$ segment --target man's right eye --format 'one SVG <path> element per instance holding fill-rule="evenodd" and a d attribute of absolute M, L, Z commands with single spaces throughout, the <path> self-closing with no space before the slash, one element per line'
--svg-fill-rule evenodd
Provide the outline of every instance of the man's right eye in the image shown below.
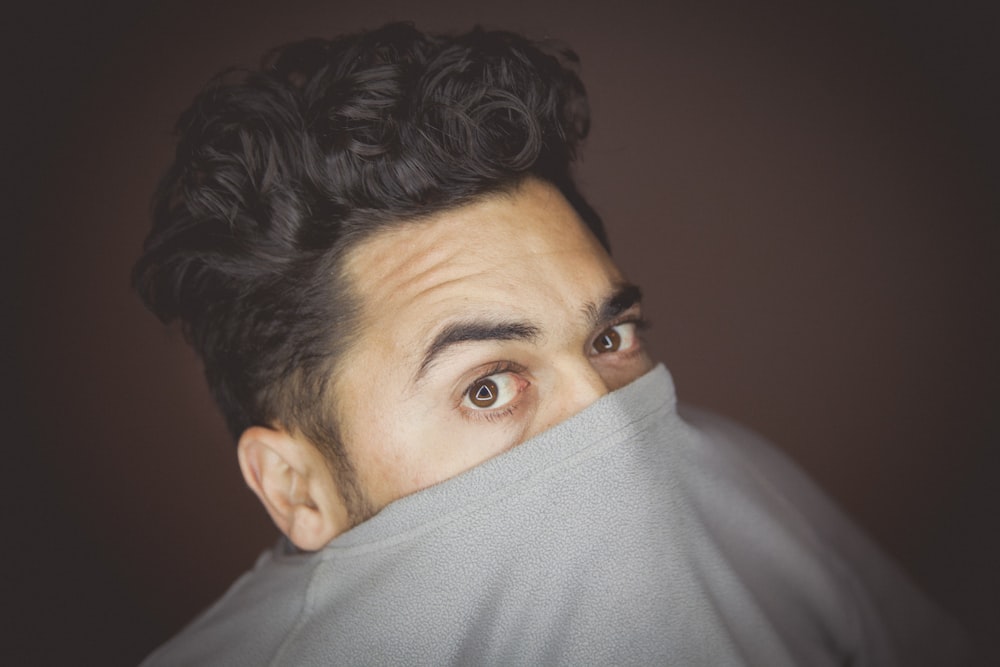
<path fill-rule="evenodd" d="M 477 380 L 467 389 L 462 402 L 463 406 L 475 410 L 482 410 L 502 408 L 512 401 L 517 396 L 519 389 L 518 383 L 513 373 L 509 372 L 501 372 Z"/>

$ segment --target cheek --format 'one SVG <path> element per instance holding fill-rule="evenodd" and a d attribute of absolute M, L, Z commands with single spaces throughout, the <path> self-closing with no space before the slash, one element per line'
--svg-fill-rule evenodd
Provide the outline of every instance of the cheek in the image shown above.
<path fill-rule="evenodd" d="M 650 357 L 645 352 L 641 352 L 633 358 L 622 364 L 594 364 L 609 391 L 614 391 L 627 385 L 653 369 L 654 363 Z"/>
<path fill-rule="evenodd" d="M 374 454 L 372 458 L 380 470 L 380 474 L 383 479 L 399 480 L 411 480 L 423 475 L 422 471 L 433 458 L 433 449 L 437 440 L 434 436 L 434 420 L 426 411 L 402 401 L 398 401 L 394 404 L 390 403 L 370 425 L 369 436 L 366 444 Z"/>
<path fill-rule="evenodd" d="M 455 476 L 497 455 L 523 441 L 525 424 L 532 410 L 529 401 L 519 419 L 492 423 L 486 420 L 471 420 L 462 416 L 451 399 L 429 390 L 415 395 L 402 395 L 393 392 L 391 388 L 405 386 L 405 379 L 379 375 L 369 367 L 369 372 L 341 384 L 345 391 L 339 410 L 345 447 L 366 492 L 373 501 L 382 505 Z"/>
<path fill-rule="evenodd" d="M 441 415 L 424 413 L 422 428 L 418 429 L 414 441 L 408 443 L 408 455 L 399 461 L 406 466 L 405 483 L 409 486 L 403 493 L 410 493 L 447 480 L 475 467 L 517 445 L 522 441 L 520 431 L 513 432 L 509 426 L 505 428 L 497 424 L 470 422 L 466 419 L 452 414 Z"/>
<path fill-rule="evenodd" d="M 421 445 L 421 459 L 414 468 L 424 486 L 440 482 L 466 471 L 505 451 L 518 443 L 508 430 L 489 423 L 470 423 L 461 417 L 455 418 L 450 417 L 434 420 Z"/>
<path fill-rule="evenodd" d="M 349 451 L 359 476 L 369 495 L 383 505 L 448 479 L 486 460 L 506 448 L 502 439 L 487 429 L 453 419 L 442 406 L 426 406 L 418 402 L 400 401 L 390 408 L 380 401 L 381 408 L 364 417 L 355 413 Z"/>
<path fill-rule="evenodd" d="M 344 448 L 364 490 L 373 501 L 384 504 L 398 497 L 402 488 L 410 486 L 408 478 L 413 477 L 409 456 L 415 449 L 408 444 L 413 426 L 413 416 L 407 411 L 405 403 L 390 390 L 395 379 L 371 372 L 344 379 L 338 388 L 343 396 L 338 412 Z"/>

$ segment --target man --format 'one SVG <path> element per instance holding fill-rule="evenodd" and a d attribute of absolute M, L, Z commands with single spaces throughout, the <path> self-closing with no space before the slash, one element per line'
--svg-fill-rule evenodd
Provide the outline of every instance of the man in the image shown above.
<path fill-rule="evenodd" d="M 156 198 L 154 227 L 134 276 L 144 301 L 165 321 L 178 319 L 204 362 L 207 378 L 234 434 L 243 476 L 286 538 L 216 604 L 149 659 L 148 664 L 617 664 L 900 665 L 956 663 L 961 649 L 953 629 L 793 466 L 753 436 L 715 417 L 677 413 L 670 375 L 649 359 L 638 333 L 643 324 L 640 292 L 610 259 L 601 221 L 576 190 L 569 169 L 589 124 L 583 86 L 568 66 L 573 57 L 511 34 L 477 31 L 454 37 L 423 35 L 405 24 L 367 33 L 295 44 L 274 52 L 260 71 L 226 75 L 207 88 L 181 119 L 177 157 Z"/>

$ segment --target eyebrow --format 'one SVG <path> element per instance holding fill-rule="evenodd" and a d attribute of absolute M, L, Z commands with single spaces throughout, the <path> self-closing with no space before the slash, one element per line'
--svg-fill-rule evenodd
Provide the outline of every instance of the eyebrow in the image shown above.
<path fill-rule="evenodd" d="M 458 344 L 469 342 L 522 340 L 535 341 L 541 333 L 538 327 L 529 323 L 512 321 L 504 322 L 474 321 L 461 321 L 447 325 L 434 339 L 427 349 L 414 381 L 420 380 L 429 366 L 447 349 Z"/>
<path fill-rule="evenodd" d="M 592 304 L 585 305 L 585 311 L 592 325 L 596 327 L 606 322 L 613 320 L 642 302 L 642 292 L 638 286 L 630 283 L 626 283 L 619 286 L 599 307 Z"/>
<path fill-rule="evenodd" d="M 424 354 L 423 359 L 413 380 L 414 385 L 421 380 L 429 367 L 447 350 L 453 346 L 469 342 L 502 341 L 516 340 L 532 342 L 542 335 L 539 327 L 528 322 L 471 320 L 455 322 L 447 325 L 436 335 Z M 641 289 L 633 284 L 622 284 L 598 306 L 592 303 L 584 306 L 584 311 L 593 328 L 614 319 L 641 302 Z"/>

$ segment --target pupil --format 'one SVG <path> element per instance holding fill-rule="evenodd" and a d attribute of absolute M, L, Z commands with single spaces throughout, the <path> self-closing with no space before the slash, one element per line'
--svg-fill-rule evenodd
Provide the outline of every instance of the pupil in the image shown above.
<path fill-rule="evenodd" d="M 471 397 L 472 402 L 478 407 L 488 407 L 494 403 L 496 399 L 496 384 L 490 380 L 483 380 Z"/>
<path fill-rule="evenodd" d="M 617 350 L 620 344 L 620 335 L 612 329 L 609 329 L 603 334 L 597 342 L 598 351 L 613 351 Z"/>

